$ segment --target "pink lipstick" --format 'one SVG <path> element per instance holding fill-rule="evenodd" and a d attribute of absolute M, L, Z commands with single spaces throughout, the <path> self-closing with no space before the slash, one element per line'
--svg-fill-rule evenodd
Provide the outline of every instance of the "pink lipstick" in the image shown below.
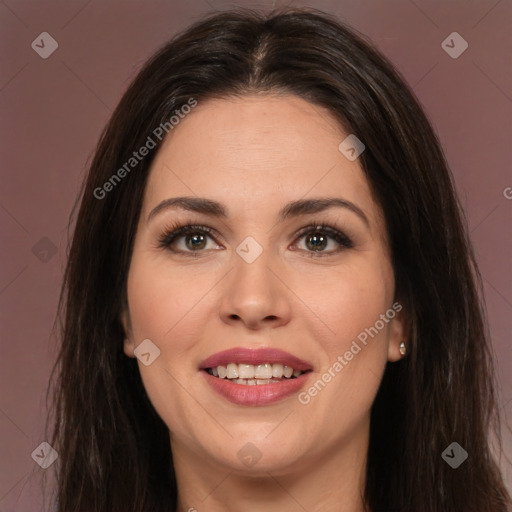
<path fill-rule="evenodd" d="M 272 348 L 247 349 L 239 347 L 220 352 L 209 357 L 202 362 L 199 367 L 209 385 L 220 395 L 235 404 L 252 406 L 265 405 L 279 401 L 299 391 L 305 384 L 309 377 L 309 373 L 313 370 L 312 365 L 299 358 L 281 350 Z"/>

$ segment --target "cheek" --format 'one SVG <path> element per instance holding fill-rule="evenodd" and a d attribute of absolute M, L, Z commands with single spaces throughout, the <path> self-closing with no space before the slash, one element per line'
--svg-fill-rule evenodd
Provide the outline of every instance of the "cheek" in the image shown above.
<path fill-rule="evenodd" d="M 392 269 L 388 263 L 376 260 L 369 260 L 367 264 L 347 269 L 326 280 L 321 287 L 314 288 L 316 292 L 313 299 L 317 305 L 315 310 L 322 323 L 329 326 L 329 331 L 324 330 L 323 341 L 319 346 L 324 356 L 322 369 L 318 378 L 324 377 L 329 382 L 321 392 L 322 396 L 316 406 L 329 408 L 333 425 L 355 425 L 369 410 L 377 392 L 387 360 L 389 326 L 395 312 L 391 310 L 394 290 Z M 318 392 L 311 389 L 313 396 Z M 335 404 L 340 406 L 331 408 Z"/>
<path fill-rule="evenodd" d="M 303 302 L 308 305 L 315 314 L 308 316 L 315 330 L 319 340 L 323 339 L 322 348 L 327 354 L 332 359 L 349 348 L 352 341 L 378 321 L 381 314 L 385 313 L 391 306 L 393 295 L 393 286 L 392 271 L 388 265 L 383 265 L 377 261 L 368 264 L 355 266 L 347 265 L 342 271 L 336 270 L 303 279 L 297 282 L 298 295 L 303 298 Z M 383 328 L 379 334 L 384 338 L 388 328 Z"/>
<path fill-rule="evenodd" d="M 172 346 L 176 351 L 180 351 L 180 345 L 185 344 L 200 322 L 196 321 L 201 310 L 201 301 L 213 284 L 212 276 L 202 272 L 189 272 L 185 269 L 180 270 L 172 267 L 166 263 L 165 258 L 152 258 L 143 255 L 133 260 L 128 280 L 128 296 L 130 307 L 130 314 L 136 342 L 145 338 L 153 339 Z"/>
<path fill-rule="evenodd" d="M 334 441 L 341 431 L 351 435 L 358 431 L 368 414 L 376 395 L 387 360 L 388 346 L 387 339 L 389 324 L 385 323 L 376 331 L 367 332 L 391 306 L 392 298 L 389 275 L 381 271 L 379 265 L 337 273 L 328 279 L 316 281 L 324 286 L 303 287 L 304 302 L 314 304 L 315 315 L 310 315 L 310 324 L 307 330 L 315 333 L 317 350 L 320 355 L 321 367 L 309 385 L 298 398 L 303 407 L 301 411 L 309 424 L 322 423 L 325 438 Z"/>
<path fill-rule="evenodd" d="M 301 397 L 301 403 L 307 405 L 305 414 L 311 422 L 323 417 L 334 437 L 339 428 L 349 431 L 357 426 L 368 413 L 375 398 L 387 360 L 389 327 L 394 311 L 386 317 L 387 322 L 380 319 L 391 309 L 394 290 L 392 269 L 388 263 L 370 258 L 364 265 L 348 265 L 341 271 L 333 271 L 328 278 L 318 275 L 316 280 L 304 282 L 301 291 L 305 303 L 312 304 L 315 315 L 309 315 L 310 323 L 308 330 L 315 333 L 317 350 L 320 354 L 321 368 L 310 386 Z"/>

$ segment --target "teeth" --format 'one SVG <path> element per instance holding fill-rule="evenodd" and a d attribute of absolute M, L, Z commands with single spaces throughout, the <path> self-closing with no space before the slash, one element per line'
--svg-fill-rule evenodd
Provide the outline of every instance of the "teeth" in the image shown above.
<path fill-rule="evenodd" d="M 255 373 L 255 378 L 258 379 L 268 379 L 272 377 L 272 365 L 270 364 L 261 364 L 256 366 Z"/>
<path fill-rule="evenodd" d="M 214 376 L 222 379 L 226 378 L 231 380 L 236 383 L 249 385 L 266 384 L 273 382 L 279 382 L 284 378 L 288 379 L 293 377 L 297 379 L 303 372 L 299 370 L 295 370 L 291 367 L 277 363 L 273 364 L 268 363 L 255 365 L 230 363 L 226 366 L 218 366 L 210 369 L 209 372 Z"/>
<path fill-rule="evenodd" d="M 226 377 L 229 379 L 235 379 L 239 377 L 238 369 L 238 365 L 234 363 L 231 363 L 227 365 L 227 372 Z"/>
<path fill-rule="evenodd" d="M 239 378 L 244 379 L 250 379 L 254 378 L 255 374 L 255 367 L 252 365 L 243 364 L 239 364 L 238 366 L 239 370 Z"/>
<path fill-rule="evenodd" d="M 278 363 L 272 365 L 272 377 L 278 378 L 282 378 L 283 376 L 283 365 Z"/>
<path fill-rule="evenodd" d="M 278 380 L 268 379 L 236 379 L 232 381 L 237 384 L 248 385 L 258 385 L 279 382 Z"/>

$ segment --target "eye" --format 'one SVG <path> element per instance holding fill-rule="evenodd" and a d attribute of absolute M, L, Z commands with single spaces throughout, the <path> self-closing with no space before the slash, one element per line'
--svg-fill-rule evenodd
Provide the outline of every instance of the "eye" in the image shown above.
<path fill-rule="evenodd" d="M 169 227 L 159 238 L 159 247 L 168 249 L 177 253 L 188 253 L 201 252 L 205 249 L 209 249 L 208 244 L 209 239 L 215 242 L 212 235 L 213 230 L 206 226 L 188 224 L 184 225 L 177 224 Z M 219 244 L 215 244 L 214 250 L 220 248 Z"/>
<path fill-rule="evenodd" d="M 313 223 L 306 227 L 297 235 L 299 239 L 304 239 L 304 247 L 298 249 L 312 253 L 311 256 L 322 256 L 332 254 L 353 247 L 353 243 L 350 238 L 340 231 L 328 225 Z"/>

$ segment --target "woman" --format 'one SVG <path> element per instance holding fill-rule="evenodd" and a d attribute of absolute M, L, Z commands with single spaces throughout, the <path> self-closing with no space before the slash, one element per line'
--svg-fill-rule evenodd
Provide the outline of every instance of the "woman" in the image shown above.
<path fill-rule="evenodd" d="M 146 63 L 123 97 L 100 140 L 83 192 L 62 293 L 62 344 L 56 368 L 53 445 L 59 454 L 57 501 L 61 511 L 326 511 L 505 512 L 511 501 L 491 451 L 489 436 L 497 432 L 498 417 L 486 323 L 478 295 L 480 279 L 448 167 L 435 135 L 415 97 L 385 58 L 354 32 L 324 14 L 310 10 L 288 10 L 267 15 L 245 10 L 225 12 L 203 19 L 167 44 Z"/>

